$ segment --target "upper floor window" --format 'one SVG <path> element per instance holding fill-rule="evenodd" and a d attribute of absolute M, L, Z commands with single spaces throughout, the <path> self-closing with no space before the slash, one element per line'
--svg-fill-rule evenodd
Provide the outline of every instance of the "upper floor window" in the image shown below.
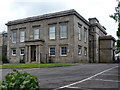
<path fill-rule="evenodd" d="M 15 30 L 12 34 L 12 43 L 16 43 L 16 35 L 17 37 Z"/>
<path fill-rule="evenodd" d="M 23 30 L 21 31 L 20 32 L 20 42 L 24 42 L 25 34 Z"/>
<path fill-rule="evenodd" d="M 60 38 L 67 38 L 67 24 L 61 24 L 60 31 Z"/>
<path fill-rule="evenodd" d="M 49 47 L 49 56 L 55 56 L 55 47 L 51 47 L 50 49 Z"/>
<path fill-rule="evenodd" d="M 87 42 L 87 30 L 84 30 L 84 42 Z"/>
<path fill-rule="evenodd" d="M 81 40 L 81 28 L 82 27 L 78 26 L 78 39 Z"/>
<path fill-rule="evenodd" d="M 55 39 L 55 26 L 50 26 L 49 29 L 49 39 Z"/>
<path fill-rule="evenodd" d="M 35 26 L 34 31 L 34 39 L 39 39 L 39 28 L 36 28 Z"/>
<path fill-rule="evenodd" d="M 94 28 L 92 28 L 92 32 L 94 32 Z"/>
<path fill-rule="evenodd" d="M 61 53 L 61 56 L 67 56 L 67 48 L 68 47 L 65 46 L 61 47 L 61 51 L 60 49 Z"/>

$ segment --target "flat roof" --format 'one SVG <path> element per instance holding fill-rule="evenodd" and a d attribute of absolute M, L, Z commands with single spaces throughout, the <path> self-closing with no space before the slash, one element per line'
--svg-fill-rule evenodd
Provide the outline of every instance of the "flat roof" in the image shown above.
<path fill-rule="evenodd" d="M 111 35 L 107 35 L 109 36 L 102 36 L 98 38 L 101 40 L 112 40 L 116 42 L 116 39 Z"/>

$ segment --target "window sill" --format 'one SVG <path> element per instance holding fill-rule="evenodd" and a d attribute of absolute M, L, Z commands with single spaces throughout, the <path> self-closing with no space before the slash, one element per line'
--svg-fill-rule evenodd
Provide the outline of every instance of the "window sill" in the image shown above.
<path fill-rule="evenodd" d="M 16 44 L 16 42 L 12 42 L 12 44 Z"/>
<path fill-rule="evenodd" d="M 69 39 L 67 38 L 60 38 L 60 40 Z"/>
<path fill-rule="evenodd" d="M 65 57 L 68 55 L 59 55 Z"/>
<path fill-rule="evenodd" d="M 15 57 L 16 55 L 17 54 L 13 54 L 11 55 Z"/>
<path fill-rule="evenodd" d="M 48 39 L 51 41 L 56 41 L 56 39 Z"/>
<path fill-rule="evenodd" d="M 49 57 L 55 57 L 55 55 L 49 55 Z"/>
<path fill-rule="evenodd" d="M 19 43 L 24 43 L 25 41 L 21 42 Z"/>

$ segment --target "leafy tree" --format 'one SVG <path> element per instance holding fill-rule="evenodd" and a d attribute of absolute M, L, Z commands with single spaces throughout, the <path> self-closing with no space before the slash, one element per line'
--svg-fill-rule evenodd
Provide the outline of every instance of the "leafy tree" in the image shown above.
<path fill-rule="evenodd" d="M 2 60 L 2 63 L 9 63 L 9 62 L 6 56 L 5 55 L 0 53 L 0 60 Z"/>
<path fill-rule="evenodd" d="M 117 46 L 116 44 L 117 49 L 117 53 L 119 53 L 120 51 L 120 1 L 118 0 L 116 1 L 118 1 L 118 5 L 119 6 L 115 7 L 115 13 L 112 15 L 109 16 L 112 18 L 117 22 L 118 22 L 118 31 L 116 33 L 117 37 L 118 35 Z"/>

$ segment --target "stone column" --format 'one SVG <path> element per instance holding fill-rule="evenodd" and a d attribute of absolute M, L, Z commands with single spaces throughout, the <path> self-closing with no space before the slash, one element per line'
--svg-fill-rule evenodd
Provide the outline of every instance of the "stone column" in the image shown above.
<path fill-rule="evenodd" d="M 39 47 L 39 53 L 38 57 L 39 61 L 38 61 L 40 64 L 40 44 Z"/>
<path fill-rule="evenodd" d="M 30 64 L 31 60 L 31 46 L 29 46 L 29 61 L 28 61 Z"/>
<path fill-rule="evenodd" d="M 25 63 L 29 62 L 28 61 L 28 46 L 26 46 L 25 49 L 26 50 L 25 53 Z"/>
<path fill-rule="evenodd" d="M 38 46 L 36 44 L 36 62 L 38 62 L 38 47 L 37 49 Z"/>

